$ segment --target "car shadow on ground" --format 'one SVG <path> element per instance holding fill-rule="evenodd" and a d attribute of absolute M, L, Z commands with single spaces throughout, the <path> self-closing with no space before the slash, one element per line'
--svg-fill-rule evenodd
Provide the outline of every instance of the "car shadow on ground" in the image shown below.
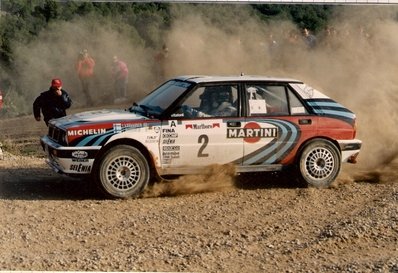
<path fill-rule="evenodd" d="M 92 184 L 89 179 L 76 178 L 64 175 L 53 173 L 51 170 L 39 168 L 28 169 L 20 168 L 18 169 L 0 169 L 0 199 L 7 200 L 82 200 L 91 199 L 100 200 L 104 199 L 95 188 Z M 239 175 L 234 178 L 234 186 L 239 189 L 251 190 L 273 188 L 295 188 L 300 187 L 295 180 L 281 173 L 261 173 L 257 174 L 243 174 Z"/>
<path fill-rule="evenodd" d="M 294 188 L 303 187 L 297 180 L 296 178 L 288 174 L 280 172 L 261 172 L 263 173 L 258 173 L 250 174 L 252 173 L 238 175 L 235 179 L 235 186 L 240 189 L 254 190 L 258 189 L 277 188 Z"/>
<path fill-rule="evenodd" d="M 96 199 L 95 195 L 90 192 L 89 182 L 84 179 L 80 179 L 54 173 L 49 170 L 43 169 L 28 169 L 21 168 L 17 169 L 0 169 L 0 199 L 19 200 L 60 200 L 67 199 L 71 200 Z"/>

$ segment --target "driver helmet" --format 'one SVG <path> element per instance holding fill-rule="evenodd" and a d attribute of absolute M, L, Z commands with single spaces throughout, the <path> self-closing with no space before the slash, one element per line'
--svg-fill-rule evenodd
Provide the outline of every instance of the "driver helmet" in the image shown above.
<path fill-rule="evenodd" d="M 217 97 L 216 99 L 219 104 L 223 103 L 224 102 L 232 102 L 232 94 L 231 90 L 227 90 L 230 88 L 226 87 L 222 87 L 222 89 L 218 92 L 217 93 Z"/>

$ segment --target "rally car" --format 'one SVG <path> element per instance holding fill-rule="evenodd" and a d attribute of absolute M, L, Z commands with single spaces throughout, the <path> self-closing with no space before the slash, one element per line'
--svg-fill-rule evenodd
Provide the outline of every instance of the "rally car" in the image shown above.
<path fill-rule="evenodd" d="M 48 157 L 46 161 L 57 172 L 70 175 L 90 176 L 99 189 L 109 197 L 124 198 L 139 196 L 150 182 L 165 177 L 206 172 L 210 164 L 233 164 L 237 173 L 291 170 L 297 182 L 316 187 L 328 187 L 338 176 L 342 162 L 355 163 L 361 147 L 361 141 L 356 138 L 356 118 L 355 114 L 327 96 L 299 80 L 256 76 L 180 76 L 167 81 L 126 110 L 100 110 L 80 113 L 49 121 L 48 135 L 41 137 L 41 144 Z"/>

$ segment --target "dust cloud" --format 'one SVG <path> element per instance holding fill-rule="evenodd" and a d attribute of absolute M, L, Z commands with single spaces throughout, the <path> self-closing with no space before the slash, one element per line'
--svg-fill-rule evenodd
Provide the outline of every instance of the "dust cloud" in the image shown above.
<path fill-rule="evenodd" d="M 317 46 L 310 49 L 303 43 L 300 30 L 288 22 L 277 22 L 265 24 L 251 16 L 249 11 L 242 11 L 237 17 L 236 10 L 227 16 L 222 24 L 214 23 L 212 13 L 206 17 L 199 13 L 179 12 L 186 15 L 175 20 L 174 27 L 168 35 L 172 61 L 168 70 L 170 74 L 226 74 L 258 74 L 294 78 L 298 78 L 319 89 L 355 112 L 357 116 L 357 137 L 363 141 L 362 149 L 355 168 L 344 169 L 337 183 L 348 183 L 353 181 L 374 182 L 395 182 L 398 178 L 396 165 L 398 148 L 396 137 L 397 133 L 397 113 L 396 108 L 398 100 L 398 78 L 396 74 L 398 63 L 398 56 L 395 52 L 398 45 L 398 38 L 395 34 L 398 30 L 398 24 L 396 17 L 398 9 L 394 6 L 345 6 L 337 9 L 328 28 L 331 32 L 317 33 Z M 292 34 L 297 35 L 298 39 L 291 39 Z M 245 18 L 242 22 L 235 18 Z"/>
<path fill-rule="evenodd" d="M 228 191 L 234 189 L 234 185 L 235 167 L 232 165 L 210 165 L 207 169 L 206 173 L 202 175 L 188 175 L 169 181 L 164 181 L 159 183 L 155 183 L 152 187 L 148 187 L 143 194 L 143 198 L 147 198 L 163 196 L 175 196 L 185 194 L 191 194 L 209 192 L 215 192 Z"/>
<path fill-rule="evenodd" d="M 380 6 L 337 6 L 329 26 L 330 32 L 317 33 L 317 47 L 309 49 L 303 41 L 301 31 L 289 21 L 268 22 L 260 21 L 248 5 L 198 5 L 194 7 L 183 4 L 176 4 L 172 6 L 172 27 L 162 34 L 163 42 L 170 48 L 165 64 L 166 78 L 178 75 L 198 74 L 237 75 L 241 73 L 294 78 L 300 79 L 320 90 L 355 112 L 357 116 L 357 137 L 364 142 L 355 169 L 342 174 L 342 180 L 396 181 L 398 177 L 395 166 L 397 159 L 397 122 L 398 79 L 396 75 L 398 63 L 398 36 L 397 7 L 392 5 Z M 139 99 L 158 85 L 154 55 L 158 48 L 149 48 L 137 35 L 136 39 L 126 39 L 125 32 L 131 34 L 131 30 L 120 31 L 112 22 L 86 22 L 83 18 L 70 22 L 59 23 L 42 32 L 37 40 L 27 45 L 19 45 L 16 49 L 17 54 L 16 61 L 22 83 L 30 100 L 37 96 L 38 92 L 47 88 L 52 77 L 58 76 L 64 80 L 64 86 L 75 100 L 75 108 L 85 103 L 74 68 L 78 52 L 85 47 L 96 60 L 96 78 L 91 90 L 96 103 L 103 104 L 112 96 L 113 90 L 110 69 L 112 56 L 116 54 L 128 64 L 130 72 L 129 79 L 129 93 L 132 101 Z M 220 177 L 216 171 L 213 176 L 205 176 L 184 178 L 184 183 L 162 184 L 150 194 L 161 195 L 165 193 L 176 194 L 189 191 L 195 192 L 207 190 L 211 184 L 218 190 L 218 185 L 230 184 L 229 172 Z"/>
<path fill-rule="evenodd" d="M 112 104 L 114 90 L 112 74 L 112 58 L 116 55 L 127 62 L 130 70 L 130 91 L 132 99 L 138 99 L 148 88 L 153 88 L 150 83 L 150 57 L 139 38 L 127 40 L 126 33 L 121 33 L 115 30 L 117 26 L 112 25 L 112 22 L 103 22 L 89 23 L 81 18 L 71 22 L 65 22 L 52 25 L 40 34 L 38 39 L 27 45 L 21 45 L 16 48 L 16 66 L 21 79 L 20 84 L 25 91 L 26 96 L 30 101 L 41 92 L 47 90 L 53 77 L 60 77 L 63 81 L 63 86 L 70 94 L 74 103 L 73 107 L 78 108 L 84 106 L 86 102 L 75 69 L 75 65 L 79 54 L 83 49 L 87 49 L 89 53 L 95 60 L 95 75 L 90 87 L 90 92 L 95 103 L 99 105 Z"/>
<path fill-rule="evenodd" d="M 302 42 L 300 30 L 288 22 L 277 22 L 265 24 L 250 16 L 247 10 L 247 20 L 237 21 L 236 14 L 231 15 L 221 24 L 212 24 L 212 18 L 186 12 L 183 18 L 175 21 L 174 27 L 168 35 L 171 48 L 176 48 L 179 55 L 174 57 L 176 61 L 169 69 L 172 75 L 187 71 L 194 74 L 256 74 L 296 78 L 300 79 L 321 90 L 355 112 L 357 116 L 357 137 L 363 141 L 362 149 L 356 166 L 346 174 L 344 170 L 339 181 L 393 182 L 398 179 L 396 168 L 398 147 L 396 137 L 397 133 L 397 113 L 396 108 L 398 101 L 398 78 L 396 74 L 398 63 L 398 56 L 395 52 L 398 45 L 398 38 L 395 34 L 398 30 L 398 23 L 396 19 L 398 9 L 394 6 L 345 6 L 337 9 L 329 26 L 330 32 L 317 33 L 317 46 L 310 49 Z M 298 39 L 292 41 L 289 37 L 293 34 L 299 35 Z"/>
<path fill-rule="evenodd" d="M 318 49 L 316 58 L 321 62 L 317 66 L 317 71 L 314 78 L 307 79 L 319 85 L 326 93 L 351 109 L 356 113 L 357 117 L 358 132 L 357 137 L 363 141 L 362 149 L 355 169 L 351 167 L 348 175 L 355 181 L 378 182 L 396 182 L 398 178 L 397 165 L 398 148 L 396 139 L 397 129 L 395 125 L 397 120 L 398 80 L 396 75 L 398 60 L 398 55 L 394 52 L 398 45 L 398 37 L 392 34 L 398 30 L 396 18 L 397 10 L 395 6 L 383 7 L 343 9 L 337 16 L 333 27 L 340 29 L 343 33 L 328 46 Z"/>

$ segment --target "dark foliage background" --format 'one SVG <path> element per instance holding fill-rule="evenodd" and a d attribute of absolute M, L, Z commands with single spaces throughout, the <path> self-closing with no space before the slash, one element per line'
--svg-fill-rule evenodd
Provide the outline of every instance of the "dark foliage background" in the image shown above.
<path fill-rule="evenodd" d="M 98 61 L 97 86 L 99 101 L 107 101 L 110 90 L 109 79 L 104 76 L 109 72 L 107 66 L 112 54 L 119 54 L 129 61 L 129 68 L 134 77 L 129 83 L 133 93 L 138 95 L 149 91 L 161 82 L 148 72 L 156 70 L 152 57 L 165 43 L 173 45 L 175 62 L 168 73 L 212 73 L 220 71 L 224 73 L 241 73 L 237 70 L 220 69 L 198 69 L 205 67 L 214 67 L 213 63 L 202 64 L 204 58 L 211 59 L 207 52 L 214 51 L 217 55 L 224 54 L 223 59 L 241 57 L 232 64 L 247 72 L 260 73 L 285 68 L 287 59 L 296 57 L 302 53 L 293 52 L 291 56 L 274 54 L 281 60 L 276 66 L 268 59 L 269 64 L 264 65 L 264 69 L 247 69 L 258 57 L 243 56 L 240 50 L 233 51 L 231 44 L 236 43 L 247 52 L 263 50 L 265 44 L 269 42 L 267 35 L 285 39 L 289 29 L 294 29 L 299 35 L 305 27 L 319 38 L 324 37 L 330 23 L 343 8 L 337 5 L 291 5 L 273 4 L 251 5 L 246 4 L 232 5 L 225 4 L 161 3 L 66 1 L 42 0 L 2 0 L 0 5 L 0 87 L 5 101 L 0 113 L 0 117 L 10 117 L 30 114 L 32 101 L 48 84 L 52 76 L 61 76 L 65 81 L 77 104 L 84 104 L 79 92 L 79 85 L 73 70 L 74 58 L 82 48 L 89 48 Z M 227 39 L 230 46 L 225 50 L 220 46 L 214 50 L 216 35 L 222 36 L 219 40 Z M 175 30 L 176 26 L 188 33 L 201 33 L 201 38 L 184 35 Z M 181 62 L 189 59 L 196 69 L 182 69 Z M 245 40 L 254 42 L 256 46 L 240 43 Z M 202 37 L 213 38 L 212 44 L 203 40 Z M 203 29 L 195 29 L 200 24 L 204 24 Z M 240 36 L 239 41 L 234 40 L 235 36 Z M 195 54 L 188 53 L 192 47 Z M 200 20 L 194 18 L 201 15 Z M 248 24 L 250 20 L 256 24 Z"/>

